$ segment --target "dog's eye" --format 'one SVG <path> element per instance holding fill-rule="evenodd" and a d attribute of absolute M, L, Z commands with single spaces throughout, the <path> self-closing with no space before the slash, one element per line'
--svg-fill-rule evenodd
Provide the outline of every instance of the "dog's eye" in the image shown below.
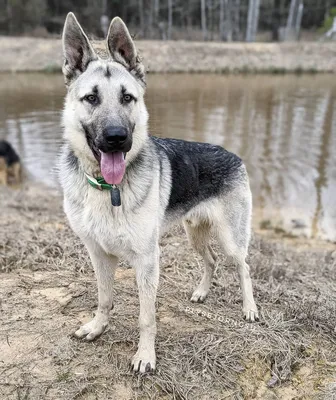
<path fill-rule="evenodd" d="M 98 103 L 98 99 L 97 95 L 93 94 L 92 94 L 85 96 L 85 100 L 89 103 L 93 105 L 96 105 Z"/>
<path fill-rule="evenodd" d="M 123 101 L 127 103 L 130 103 L 133 99 L 133 97 L 129 94 L 124 94 L 123 97 Z"/>

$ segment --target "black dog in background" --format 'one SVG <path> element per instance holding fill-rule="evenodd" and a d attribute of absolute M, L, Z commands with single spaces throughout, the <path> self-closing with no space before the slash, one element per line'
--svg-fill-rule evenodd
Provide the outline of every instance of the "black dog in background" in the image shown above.
<path fill-rule="evenodd" d="M 9 182 L 17 184 L 21 183 L 21 165 L 20 158 L 11 145 L 11 144 L 4 140 L 0 140 L 0 184 L 7 185 Z"/>

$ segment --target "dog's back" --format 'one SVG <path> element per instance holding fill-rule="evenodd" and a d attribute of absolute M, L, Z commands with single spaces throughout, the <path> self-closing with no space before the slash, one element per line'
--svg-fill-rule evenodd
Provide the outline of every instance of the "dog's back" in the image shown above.
<path fill-rule="evenodd" d="M 175 139 L 163 139 L 151 136 L 151 139 L 155 144 L 159 152 L 163 152 L 168 157 L 171 168 L 172 188 L 167 209 L 168 212 L 181 211 L 185 213 L 198 204 L 202 202 L 218 196 L 236 186 L 241 178 L 241 176 L 245 169 L 240 158 L 236 155 L 219 146 L 206 143 L 192 142 Z"/>
<path fill-rule="evenodd" d="M 0 143 L 0 157 L 3 157 L 6 161 L 7 166 L 11 166 L 15 163 L 20 162 L 20 159 L 18 155 L 13 148 L 10 143 L 4 140 L 1 140 Z"/>

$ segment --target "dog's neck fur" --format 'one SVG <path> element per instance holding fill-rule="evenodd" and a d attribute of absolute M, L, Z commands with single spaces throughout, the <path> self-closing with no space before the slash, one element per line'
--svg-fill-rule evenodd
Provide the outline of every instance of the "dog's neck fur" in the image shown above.
<path fill-rule="evenodd" d="M 70 145 L 70 148 L 76 158 L 77 158 L 78 162 L 79 169 L 84 173 L 84 172 L 94 177 L 97 177 L 101 175 L 100 171 L 100 167 L 98 162 L 94 157 L 92 153 L 92 157 L 90 156 L 86 153 L 78 151 L 78 149 L 74 148 Z"/>
<path fill-rule="evenodd" d="M 112 207 L 110 197 L 106 190 L 102 191 L 92 188 L 87 179 L 85 173 L 97 177 L 101 175 L 98 162 L 88 158 L 76 155 L 69 144 L 65 144 L 60 163 L 60 179 L 66 198 L 71 202 L 83 204 L 88 197 L 93 198 L 97 198 L 98 203 L 109 209 L 113 209 L 113 213 L 119 221 L 122 218 L 128 218 L 139 209 L 139 204 L 143 204 L 153 190 L 153 186 L 157 188 L 158 183 L 152 185 L 158 178 L 158 174 L 148 173 L 148 171 L 159 171 L 154 165 L 160 165 L 157 157 L 153 157 L 153 141 L 149 137 L 142 148 L 133 159 L 128 161 L 122 182 L 117 186 L 120 191 L 122 207 Z M 76 185 L 76 190 L 73 189 Z"/>

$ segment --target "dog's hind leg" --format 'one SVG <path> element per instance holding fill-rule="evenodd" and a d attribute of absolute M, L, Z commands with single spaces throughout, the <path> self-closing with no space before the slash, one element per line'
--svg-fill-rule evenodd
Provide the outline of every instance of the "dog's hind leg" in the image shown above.
<path fill-rule="evenodd" d="M 244 318 L 249 321 L 254 321 L 258 320 L 258 311 L 254 300 L 251 277 L 250 276 L 250 268 L 246 261 L 250 236 L 251 202 L 249 198 L 239 197 L 241 198 L 229 200 L 226 203 L 224 212 L 216 221 L 215 229 L 220 243 L 224 251 L 233 261 L 237 266 L 240 279 L 240 283 L 243 297 L 243 310 Z"/>
<path fill-rule="evenodd" d="M 157 243 L 156 248 L 148 251 L 146 254 L 138 255 L 133 264 L 136 274 L 136 279 L 139 291 L 140 313 L 139 317 L 140 337 L 137 351 L 132 360 L 132 367 L 134 371 L 142 373 L 154 371 L 156 362 L 155 347 L 156 326 L 155 313 L 155 303 L 159 277 L 159 247 Z"/>
<path fill-rule="evenodd" d="M 6 186 L 8 182 L 7 177 L 7 166 L 5 158 L 0 156 L 0 185 L 4 185 Z"/>
<path fill-rule="evenodd" d="M 12 165 L 12 170 L 14 179 L 14 183 L 16 184 L 20 184 L 21 182 L 21 166 L 20 162 L 17 162 Z"/>
<path fill-rule="evenodd" d="M 210 225 L 206 222 L 199 222 L 194 223 L 188 219 L 183 222 L 190 244 L 203 258 L 204 262 L 204 271 L 203 276 L 200 283 L 193 293 L 191 297 L 191 302 L 203 302 L 208 294 L 211 284 L 215 267 L 216 259 L 217 257 L 210 244 Z"/>
<path fill-rule="evenodd" d="M 104 331 L 108 325 L 109 313 L 113 306 L 113 285 L 115 270 L 117 265 L 118 259 L 113 256 L 107 255 L 98 245 L 91 242 L 85 242 L 94 268 L 98 286 L 98 308 L 94 317 L 91 321 L 82 326 L 75 332 L 75 336 L 79 338 L 83 338 L 88 341 L 91 341 L 100 336 Z"/>

